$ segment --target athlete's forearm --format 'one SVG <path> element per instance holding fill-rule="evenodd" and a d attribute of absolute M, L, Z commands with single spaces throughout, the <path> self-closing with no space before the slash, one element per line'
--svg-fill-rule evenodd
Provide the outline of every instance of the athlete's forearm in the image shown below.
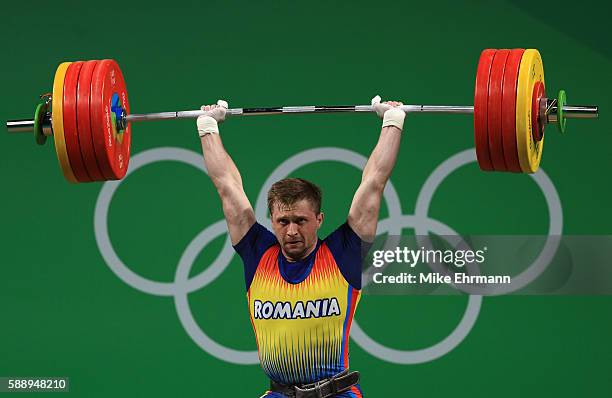
<path fill-rule="evenodd" d="M 402 132 L 398 127 L 392 126 L 382 128 L 377 145 L 372 152 L 363 171 L 362 178 L 362 182 L 366 182 L 381 191 L 383 190 L 389 178 L 396 163 L 397 156 L 399 151 Z"/>
<path fill-rule="evenodd" d="M 219 134 L 207 134 L 200 138 L 204 157 L 204 162 L 210 177 L 221 196 L 229 188 L 242 187 L 242 178 L 235 164 L 230 156 L 225 149 L 223 145 Z"/>

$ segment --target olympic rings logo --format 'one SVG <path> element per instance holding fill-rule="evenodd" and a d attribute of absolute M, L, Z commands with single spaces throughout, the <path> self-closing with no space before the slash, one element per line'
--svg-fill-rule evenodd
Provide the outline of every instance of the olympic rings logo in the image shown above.
<path fill-rule="evenodd" d="M 219 220 L 201 231 L 187 246 L 178 262 L 173 282 L 161 282 L 148 279 L 134 272 L 122 262 L 114 250 L 108 232 L 108 214 L 113 195 L 127 177 L 145 165 L 161 161 L 175 161 L 188 164 L 206 173 L 201 154 L 180 148 L 165 147 L 143 151 L 132 158 L 130 167 L 124 180 L 106 182 L 100 191 L 95 208 L 94 225 L 96 242 L 103 258 L 112 271 L 124 282 L 139 291 L 153 295 L 173 297 L 179 320 L 191 339 L 203 350 L 221 360 L 236 364 L 259 364 L 257 351 L 236 350 L 222 345 L 208 337 L 195 320 L 188 302 L 188 294 L 204 287 L 215 280 L 230 263 L 234 255 L 224 219 Z M 418 195 L 415 214 L 407 215 L 402 213 L 399 197 L 391 181 L 385 186 L 384 195 L 389 214 L 388 218 L 379 221 L 377 234 L 401 235 L 402 228 L 413 228 L 416 235 L 424 236 L 433 233 L 440 236 L 458 236 L 457 232 L 450 227 L 428 216 L 428 210 L 435 191 L 445 178 L 460 167 L 476 161 L 475 149 L 468 149 L 455 154 L 438 166 L 426 180 Z M 363 330 L 355 318 L 352 324 L 351 337 L 361 348 L 378 359 L 397 364 L 418 364 L 434 360 L 450 352 L 464 340 L 474 326 L 479 314 L 484 292 L 471 292 L 463 317 L 453 331 L 441 341 L 429 347 L 415 350 L 401 350 L 390 348 L 376 341 Z M 556 252 L 559 241 L 551 238 L 561 236 L 563 220 L 561 203 L 557 191 L 548 176 L 540 169 L 537 173 L 530 175 L 543 192 L 549 211 L 549 237 L 540 254 L 523 272 L 513 278 L 512 284 L 492 288 L 488 293 L 503 294 L 522 288 L 540 275 L 548 265 Z M 257 198 L 255 210 L 257 220 L 270 229 L 270 222 L 267 216 L 267 192 L 273 183 L 287 176 L 295 170 L 311 163 L 323 161 L 335 161 L 347 164 L 363 170 L 367 160 L 364 156 L 350 150 L 333 147 L 321 147 L 303 151 L 287 159 L 276 168 L 264 183 Z M 227 235 L 224 245 L 216 259 L 203 271 L 190 278 L 190 271 L 198 255 L 209 243 L 222 234 Z"/>

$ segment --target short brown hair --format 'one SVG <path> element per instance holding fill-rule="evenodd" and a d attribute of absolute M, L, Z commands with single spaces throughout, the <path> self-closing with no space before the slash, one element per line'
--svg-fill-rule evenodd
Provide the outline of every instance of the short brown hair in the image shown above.
<path fill-rule="evenodd" d="M 318 186 L 306 180 L 299 178 L 286 178 L 273 184 L 268 193 L 268 199 L 267 201 L 270 214 L 272 214 L 272 208 L 276 202 L 285 205 L 292 205 L 297 202 L 306 199 L 311 203 L 312 207 L 316 214 L 320 214 L 322 199 L 322 192 Z"/>

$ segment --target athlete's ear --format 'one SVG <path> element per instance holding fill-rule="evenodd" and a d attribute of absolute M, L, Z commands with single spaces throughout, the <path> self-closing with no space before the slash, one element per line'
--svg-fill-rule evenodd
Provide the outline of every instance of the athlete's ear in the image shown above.
<path fill-rule="evenodd" d="M 325 213 L 321 212 L 317 215 L 317 218 L 318 228 L 320 228 L 323 222 L 324 218 L 324 214 Z"/>

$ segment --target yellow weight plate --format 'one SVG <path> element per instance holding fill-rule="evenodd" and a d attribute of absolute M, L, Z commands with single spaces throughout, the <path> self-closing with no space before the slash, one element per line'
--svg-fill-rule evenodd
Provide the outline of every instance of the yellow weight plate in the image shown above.
<path fill-rule="evenodd" d="M 534 140 L 532 133 L 532 124 L 531 117 L 533 89 L 537 82 L 544 84 L 544 76 L 543 65 L 540 53 L 534 49 L 526 49 L 522 57 L 517 82 L 516 105 L 516 128 L 517 148 L 519 161 L 522 171 L 526 173 L 533 173 L 537 171 L 541 159 L 544 142 L 544 138 L 538 142 Z"/>
<path fill-rule="evenodd" d="M 68 67 L 72 62 L 64 62 L 59 65 L 56 71 L 53 84 L 52 105 L 52 124 L 55 148 L 60 165 L 65 178 L 70 182 L 77 183 L 70 164 L 66 148 L 63 125 L 63 90 L 65 77 Z"/>

